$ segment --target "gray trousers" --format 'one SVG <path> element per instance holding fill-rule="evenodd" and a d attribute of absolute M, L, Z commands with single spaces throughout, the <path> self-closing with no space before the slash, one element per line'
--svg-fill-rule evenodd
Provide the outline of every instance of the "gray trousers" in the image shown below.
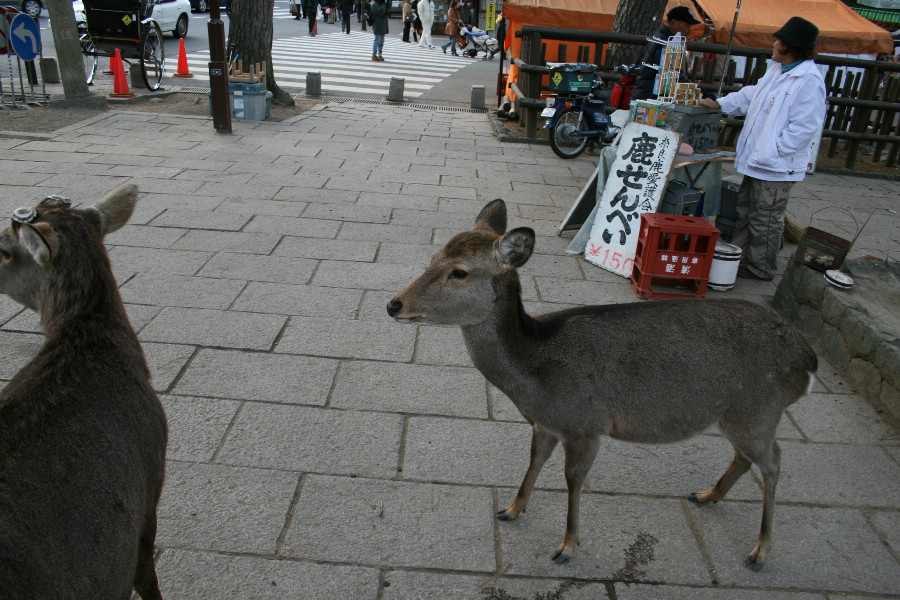
<path fill-rule="evenodd" d="M 741 266 L 746 268 L 762 279 L 771 280 L 774 276 L 784 228 L 784 218 L 789 198 L 790 190 L 794 182 L 786 181 L 763 181 L 745 175 L 740 188 L 737 206 L 738 217 L 731 243 L 743 249 Z"/>

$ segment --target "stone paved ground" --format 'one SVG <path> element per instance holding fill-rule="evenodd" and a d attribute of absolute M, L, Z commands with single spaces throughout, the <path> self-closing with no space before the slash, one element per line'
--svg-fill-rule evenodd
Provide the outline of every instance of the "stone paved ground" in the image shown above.
<path fill-rule="evenodd" d="M 89 203 L 123 182 L 135 182 L 144 193 L 130 225 L 107 238 L 114 270 L 168 414 L 170 429 L 167 480 L 159 509 L 158 567 L 163 593 L 168 599 L 251 598 L 446 599 L 822 599 L 900 598 L 900 438 L 823 360 L 813 393 L 790 408 L 778 431 L 783 457 L 773 552 L 762 573 L 742 567 L 759 525 L 761 494 L 759 473 L 743 477 L 727 500 L 713 506 L 694 507 L 684 497 L 712 485 L 732 458 L 727 442 L 713 431 L 681 444 L 648 447 L 605 440 L 582 497 L 582 542 L 575 559 L 560 567 L 548 559 L 562 537 L 566 508 L 561 456 L 554 455 L 542 474 L 528 512 L 515 522 L 500 523 L 492 515 L 511 500 L 528 461 L 529 428 L 510 402 L 471 367 L 457 329 L 396 324 L 385 315 L 385 302 L 420 273 L 437 247 L 471 223 L 483 203 L 501 196 L 511 205 L 510 226 L 531 226 L 538 232 L 536 255 L 521 271 L 526 308 L 536 313 L 584 303 L 633 301 L 628 283 L 564 252 L 569 240 L 555 235 L 557 226 L 593 168 L 591 157 L 562 162 L 545 146 L 497 144 L 484 114 L 334 102 L 282 123 L 235 123 L 233 136 L 216 136 L 208 118 L 113 111 L 45 136 L 0 136 L 0 215 L 52 193 Z M 797 188 L 794 217 L 800 221 L 820 207 L 839 204 L 864 217 L 872 207 L 896 201 L 896 183 L 816 174 Z M 36 317 L 4 298 L 0 300 L 0 378 L 7 379 L 32 357 L 42 340 Z M 728 295 L 766 301 L 774 292 L 774 284 L 740 280 Z M 882 220 L 858 247 L 866 253 L 881 252 L 886 226 Z M 837 214 L 827 226 L 847 226 Z"/>

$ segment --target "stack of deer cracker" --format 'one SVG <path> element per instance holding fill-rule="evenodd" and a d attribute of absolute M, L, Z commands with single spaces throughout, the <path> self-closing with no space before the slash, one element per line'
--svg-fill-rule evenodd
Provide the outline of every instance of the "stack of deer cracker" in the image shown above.
<path fill-rule="evenodd" d="M 675 103 L 678 104 L 692 106 L 698 106 L 702 97 L 702 93 L 699 87 L 696 83 L 677 83 L 675 87 Z"/>

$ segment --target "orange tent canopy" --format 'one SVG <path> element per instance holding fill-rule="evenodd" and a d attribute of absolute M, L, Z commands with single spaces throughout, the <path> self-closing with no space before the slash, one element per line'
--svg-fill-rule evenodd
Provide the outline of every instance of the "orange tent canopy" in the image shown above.
<path fill-rule="evenodd" d="M 599 31 L 611 31 L 619 0 L 504 0 L 502 10 L 504 18 L 524 24 L 530 24 L 550 27 Z"/>
<path fill-rule="evenodd" d="M 742 0 L 739 16 L 735 30 L 734 45 L 759 48 L 769 48 L 773 42 L 772 33 L 776 32 L 791 16 L 800 16 L 814 23 L 820 30 L 816 51 L 843 54 L 892 53 L 893 46 L 890 32 L 865 19 L 838 0 L 790 0 Z M 716 29 L 710 41 L 727 45 L 733 23 L 736 0 L 695 0 L 702 14 L 709 17 Z"/>

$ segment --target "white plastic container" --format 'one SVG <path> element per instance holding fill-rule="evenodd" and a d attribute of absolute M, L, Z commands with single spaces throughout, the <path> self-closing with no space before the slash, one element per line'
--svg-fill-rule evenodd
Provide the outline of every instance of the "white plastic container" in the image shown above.
<path fill-rule="evenodd" d="M 742 253 L 742 248 L 723 241 L 717 241 L 715 248 L 713 260 L 711 264 L 708 283 L 708 287 L 717 291 L 727 291 L 733 287 L 736 279 Z"/>

